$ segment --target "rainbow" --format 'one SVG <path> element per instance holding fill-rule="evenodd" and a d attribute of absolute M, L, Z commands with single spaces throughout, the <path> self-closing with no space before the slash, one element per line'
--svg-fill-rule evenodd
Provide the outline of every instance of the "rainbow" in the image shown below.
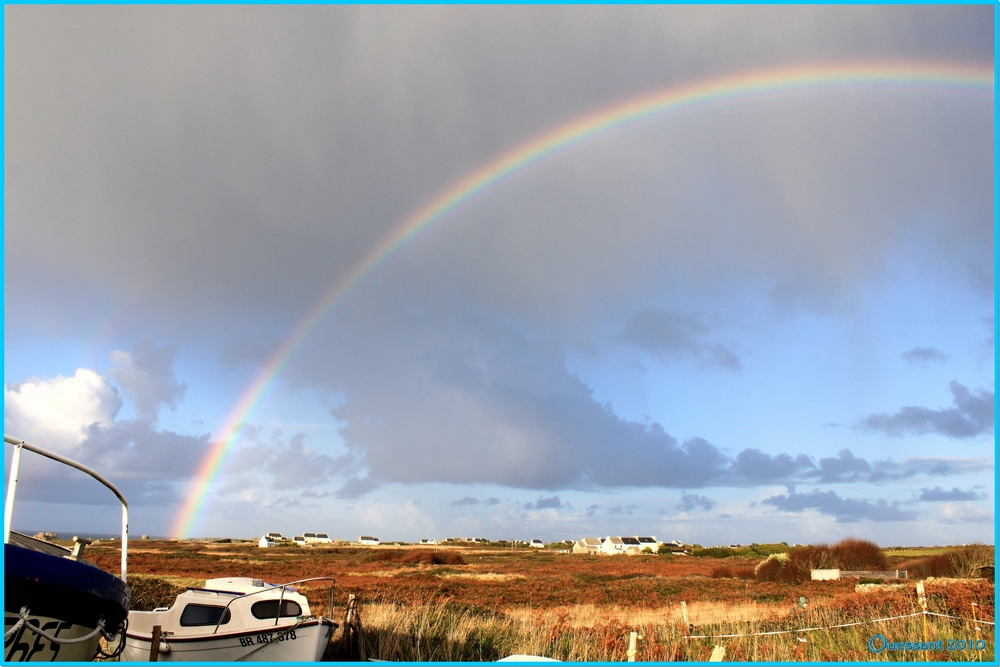
<path fill-rule="evenodd" d="M 572 120 L 539 135 L 511 149 L 450 185 L 407 217 L 336 282 L 276 350 L 228 414 L 194 476 L 184 502 L 175 517 L 170 534 L 179 537 L 188 536 L 205 505 L 213 482 L 223 467 L 231 447 L 238 438 L 249 416 L 302 342 L 332 308 L 378 266 L 417 235 L 461 206 L 526 168 L 573 146 L 611 130 L 674 112 L 689 111 L 709 105 L 762 95 L 803 90 L 832 89 L 852 85 L 956 91 L 993 92 L 994 72 L 989 66 L 957 64 L 881 62 L 877 63 L 823 64 L 769 69 L 694 82 L 643 95 Z"/>

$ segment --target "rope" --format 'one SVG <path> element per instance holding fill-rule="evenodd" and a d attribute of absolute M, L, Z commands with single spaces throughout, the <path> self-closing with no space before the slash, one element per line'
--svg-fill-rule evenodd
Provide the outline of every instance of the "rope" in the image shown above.
<path fill-rule="evenodd" d="M 994 622 L 982 620 L 974 621 L 972 619 L 925 611 L 910 614 L 829 626 L 814 627 L 789 630 L 783 630 L 753 633 L 737 634 L 703 635 L 691 635 L 682 637 L 686 639 L 713 638 L 729 638 L 788 634 L 849 627 L 872 623 L 877 623 L 917 616 L 928 615 L 993 625 Z"/>
<path fill-rule="evenodd" d="M 19 613 L 20 620 L 8 631 L 4 634 L 5 642 L 21 627 L 26 627 L 48 641 L 57 644 L 64 645 L 80 643 L 91 640 L 95 636 L 99 634 L 103 635 L 107 639 L 113 639 L 114 633 L 110 635 L 104 631 L 104 620 L 103 618 L 98 621 L 97 626 L 93 631 L 84 636 L 70 639 L 61 638 L 50 635 L 36 626 L 26 622 L 28 621 L 29 613 L 26 607 L 22 607 Z"/>
<path fill-rule="evenodd" d="M 842 624 L 836 625 L 805 628 L 789 630 L 784 630 L 754 633 L 736 634 L 708 635 L 698 635 L 684 636 L 685 639 L 708 638 L 729 638 L 749 636 L 765 636 L 805 632 L 828 629 L 832 629 L 856 626 L 868 623 L 875 623 L 922 615 L 922 611 L 913 614 Z"/>
<path fill-rule="evenodd" d="M 15 623 L 11 629 L 5 632 L 4 637 L 5 644 L 25 623 L 27 619 L 27 609 L 23 606 L 19 613 L 19 620 Z"/>
<path fill-rule="evenodd" d="M 931 612 L 926 611 L 922 612 L 928 615 L 948 618 L 960 620 L 971 621 L 975 623 L 982 623 L 991 625 L 995 625 L 994 622 L 981 619 L 972 619 Z"/>

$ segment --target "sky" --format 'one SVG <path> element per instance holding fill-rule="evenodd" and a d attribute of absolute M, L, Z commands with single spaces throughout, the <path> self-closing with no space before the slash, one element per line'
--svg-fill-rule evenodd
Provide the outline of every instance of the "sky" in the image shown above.
<path fill-rule="evenodd" d="M 325 297 L 423 206 L 507 152 L 593 113 L 684 86 L 783 68 L 886 64 L 993 69 L 993 7 L 987 6 L 439 6 L 386 7 L 5 6 L 4 432 L 88 464 L 119 486 L 129 500 L 131 534 L 174 535 L 186 501 L 200 492 L 198 472 L 236 413 L 240 426 L 183 532 L 189 536 L 252 537 L 270 531 L 411 541 L 448 536 L 554 540 L 636 534 L 705 545 L 758 542 L 820 543 L 855 535 L 887 546 L 995 542 L 993 94 L 965 86 L 848 83 L 741 96 L 616 126 L 512 172 L 386 255 L 314 323 L 273 377 L 262 374 Z M 114 533 L 120 519 L 111 494 L 84 476 L 24 454 L 13 529 Z M 252 410 L 233 413 L 261 376 L 269 380 Z"/>

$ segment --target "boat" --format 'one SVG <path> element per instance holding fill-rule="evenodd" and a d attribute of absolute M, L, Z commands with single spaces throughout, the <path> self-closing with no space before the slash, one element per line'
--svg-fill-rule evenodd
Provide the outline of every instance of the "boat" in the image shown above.
<path fill-rule="evenodd" d="M 5 663 L 33 661 L 89 661 L 98 658 L 116 658 L 124 647 L 123 637 L 129 608 L 130 592 L 126 582 L 128 531 L 128 504 L 120 491 L 102 476 L 82 464 L 24 441 L 5 435 L 4 441 L 14 447 L 4 513 L 4 614 L 5 618 L 4 659 Z M 16 490 L 22 450 L 27 450 L 88 474 L 113 492 L 122 505 L 121 567 L 120 578 L 108 573 L 83 558 L 83 551 L 89 540 L 74 538 L 75 545 L 72 549 L 11 530 Z M 109 651 L 102 648 L 100 639 L 106 640 Z"/>
<path fill-rule="evenodd" d="M 331 618 L 312 615 L 307 597 L 291 586 L 316 581 L 330 581 L 330 615 L 333 608 L 333 577 L 309 578 L 281 584 L 273 584 L 247 577 L 207 579 L 204 588 L 190 588 L 178 595 L 172 606 L 151 611 L 130 611 L 123 659 L 129 661 L 212 662 L 256 661 L 307 662 L 320 661 L 337 625 Z"/>

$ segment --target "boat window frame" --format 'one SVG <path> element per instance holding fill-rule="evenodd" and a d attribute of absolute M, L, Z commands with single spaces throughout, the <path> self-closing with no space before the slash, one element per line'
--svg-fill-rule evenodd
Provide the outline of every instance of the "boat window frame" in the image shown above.
<path fill-rule="evenodd" d="M 259 620 L 270 620 L 276 618 L 295 618 L 303 614 L 302 608 L 297 601 L 288 599 L 264 599 L 253 603 L 250 610 L 253 617 Z M 262 616 L 256 611 L 258 607 L 275 603 L 276 611 L 286 612 L 276 616 L 275 612 L 269 612 Z M 292 604 L 297 609 L 297 613 L 288 613 Z"/>
<path fill-rule="evenodd" d="M 182 627 L 202 627 L 226 625 L 232 620 L 232 615 L 228 606 L 216 605 L 211 605 L 198 602 L 191 602 L 186 604 L 180 615 L 178 623 Z M 191 607 L 202 609 L 212 609 L 221 611 L 216 621 L 199 622 L 195 623 L 189 622 L 185 622 L 184 616 Z"/>

